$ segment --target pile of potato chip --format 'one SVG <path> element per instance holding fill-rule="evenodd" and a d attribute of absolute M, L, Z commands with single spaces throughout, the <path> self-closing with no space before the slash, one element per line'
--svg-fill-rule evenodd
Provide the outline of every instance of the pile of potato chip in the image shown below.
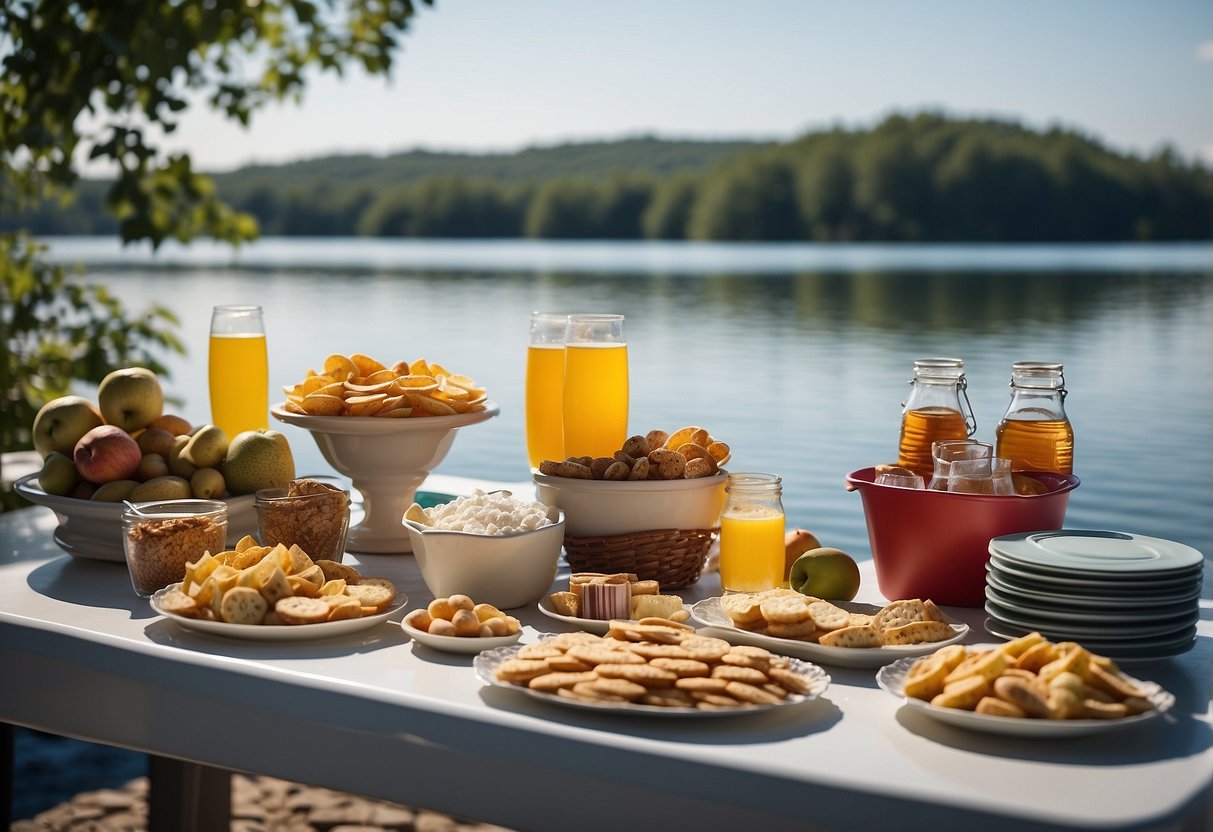
<path fill-rule="evenodd" d="M 1149 689 L 1122 674 L 1112 660 L 1092 653 L 1073 642 L 1052 643 L 1037 631 L 990 649 L 952 645 L 915 662 L 906 673 L 903 689 L 904 695 L 927 701 L 936 706 L 973 711 L 990 716 L 1047 719 L 1120 719 L 1153 709 Z"/>
<path fill-rule="evenodd" d="M 357 353 L 347 356 L 332 353 L 325 360 L 321 374 L 310 368 L 302 383 L 283 388 L 286 395 L 285 410 L 295 414 L 318 416 L 375 416 L 393 418 L 447 416 L 485 410 L 486 390 L 478 386 L 472 378 L 451 372 L 440 364 L 428 362 L 423 358 L 411 362 L 399 361 L 389 367 L 366 355 Z"/>
<path fill-rule="evenodd" d="M 397 596 L 395 586 L 385 578 L 363 578 L 355 568 L 330 560 L 314 560 L 297 545 L 261 546 L 247 534 L 233 549 L 213 555 L 208 552 L 187 567 L 180 588 L 166 592 L 159 599 L 159 607 L 166 612 L 186 617 L 242 624 L 293 625 L 357 618 L 381 613 L 390 608 Z"/>
<path fill-rule="evenodd" d="M 540 474 L 570 478 L 609 480 L 654 480 L 691 479 L 715 475 L 732 455 L 728 445 L 715 439 L 705 428 L 689 425 L 670 434 L 660 429 L 650 431 L 645 435 L 630 436 L 612 457 L 569 457 L 562 461 L 542 460 L 539 468 Z"/>

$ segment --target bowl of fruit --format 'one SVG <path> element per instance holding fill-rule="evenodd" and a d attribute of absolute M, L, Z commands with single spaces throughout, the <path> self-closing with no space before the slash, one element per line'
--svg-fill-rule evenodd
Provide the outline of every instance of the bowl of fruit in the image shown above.
<path fill-rule="evenodd" d="M 125 503 L 187 499 L 222 499 L 228 506 L 228 537 L 232 542 L 257 528 L 253 493 L 260 488 L 281 487 L 294 478 L 294 461 L 286 437 L 276 431 L 249 431 L 230 438 L 214 425 L 193 426 L 182 417 L 164 412 L 164 397 L 158 378 L 144 368 L 129 368 L 111 372 L 99 385 L 96 404 L 80 396 L 64 396 L 47 403 L 37 412 L 32 431 L 35 448 L 43 458 L 42 470 L 16 480 L 13 490 L 30 502 L 50 509 L 59 521 L 53 539 L 71 556 L 124 562 L 121 520 Z"/>

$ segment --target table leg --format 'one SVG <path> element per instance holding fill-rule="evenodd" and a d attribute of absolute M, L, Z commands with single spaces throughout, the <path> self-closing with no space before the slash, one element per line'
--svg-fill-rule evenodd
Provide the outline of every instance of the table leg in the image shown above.
<path fill-rule="evenodd" d="M 14 746 L 14 727 L 8 723 L 0 722 L 0 828 L 8 829 L 12 822 L 13 788 L 15 773 Z"/>
<path fill-rule="evenodd" d="M 148 832 L 227 832 L 230 828 L 231 804 L 231 772 L 226 770 L 149 754 L 149 809 Z"/>

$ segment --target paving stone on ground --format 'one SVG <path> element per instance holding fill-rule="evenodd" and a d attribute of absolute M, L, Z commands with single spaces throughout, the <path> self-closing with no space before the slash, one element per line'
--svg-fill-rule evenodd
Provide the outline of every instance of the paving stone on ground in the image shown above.
<path fill-rule="evenodd" d="M 457 818 L 432 811 L 266 777 L 250 777 L 236 773 L 232 778 L 231 832 L 510 832 L 502 827 Z M 117 789 L 105 789 L 78 794 L 71 800 L 43 812 L 33 818 L 13 821 L 9 832 L 146 832 L 148 779 L 138 778 Z"/>

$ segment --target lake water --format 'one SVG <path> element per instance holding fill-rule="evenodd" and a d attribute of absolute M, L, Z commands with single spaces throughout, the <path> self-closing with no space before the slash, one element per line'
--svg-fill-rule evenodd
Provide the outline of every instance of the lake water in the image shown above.
<path fill-rule="evenodd" d="M 980 439 L 990 440 L 1008 401 L 1009 367 L 1016 359 L 1063 362 L 1069 394 L 1066 406 L 1077 436 L 1075 472 L 1084 482 L 1069 502 L 1068 528 L 1111 528 L 1170 538 L 1213 552 L 1213 246 L 858 246 L 409 241 L 270 239 L 233 253 L 220 245 L 123 250 L 109 237 L 53 240 L 54 258 L 85 263 L 85 279 L 105 283 L 134 310 L 156 300 L 178 313 L 190 355 L 172 359 L 168 393 L 181 399 L 180 412 L 196 423 L 209 421 L 205 360 L 210 308 L 217 303 L 257 303 L 266 309 L 272 397 L 332 353 L 364 352 L 386 362 L 423 356 L 478 379 L 501 408 L 500 417 L 461 432 L 439 472 L 511 481 L 527 480 L 523 402 L 526 333 L 530 310 L 611 311 L 625 314 L 631 373 L 630 432 L 700 423 L 733 447 L 732 468 L 780 473 L 789 522 L 811 529 L 825 542 L 866 558 L 870 554 L 859 496 L 843 491 L 843 478 L 851 470 L 895 459 L 900 410 L 915 357 L 963 357 Z M 300 472 L 330 471 L 307 432 L 280 425 L 291 439 Z"/>
<path fill-rule="evenodd" d="M 315 240 L 265 240 L 234 254 L 214 245 L 122 250 L 112 238 L 51 240 L 55 259 L 85 263 L 84 279 L 104 283 L 134 310 L 159 301 L 179 314 L 189 356 L 172 358 L 167 391 L 182 402 L 176 409 L 195 423 L 209 421 L 205 364 L 211 305 L 254 302 L 265 307 L 272 392 L 295 382 L 330 353 L 364 352 L 387 362 L 424 356 L 483 382 L 502 415 L 461 432 L 439 472 L 511 481 L 528 479 L 524 442 L 523 388 L 528 317 L 532 309 L 625 313 L 630 355 L 632 432 L 700 423 L 734 447 L 733 467 L 781 474 L 789 523 L 811 528 L 823 541 L 863 558 L 870 557 L 860 497 L 842 489 L 846 472 L 895 459 L 900 412 L 914 358 L 946 355 L 964 358 L 979 438 L 989 441 L 1009 399 L 1009 367 L 1017 359 L 1065 363 L 1068 411 L 1077 436 L 1075 471 L 1083 481 L 1070 500 L 1067 527 L 1117 529 L 1182 541 L 1213 556 L 1213 246 L 856 246 Z M 84 788 L 119 784 L 140 771 L 140 755 L 22 734 L 18 736 L 17 817 L 26 817 Z M 301 472 L 330 472 L 308 433 L 280 425 L 289 436 Z M 1204 597 L 1213 596 L 1213 569 L 1206 568 Z"/>

